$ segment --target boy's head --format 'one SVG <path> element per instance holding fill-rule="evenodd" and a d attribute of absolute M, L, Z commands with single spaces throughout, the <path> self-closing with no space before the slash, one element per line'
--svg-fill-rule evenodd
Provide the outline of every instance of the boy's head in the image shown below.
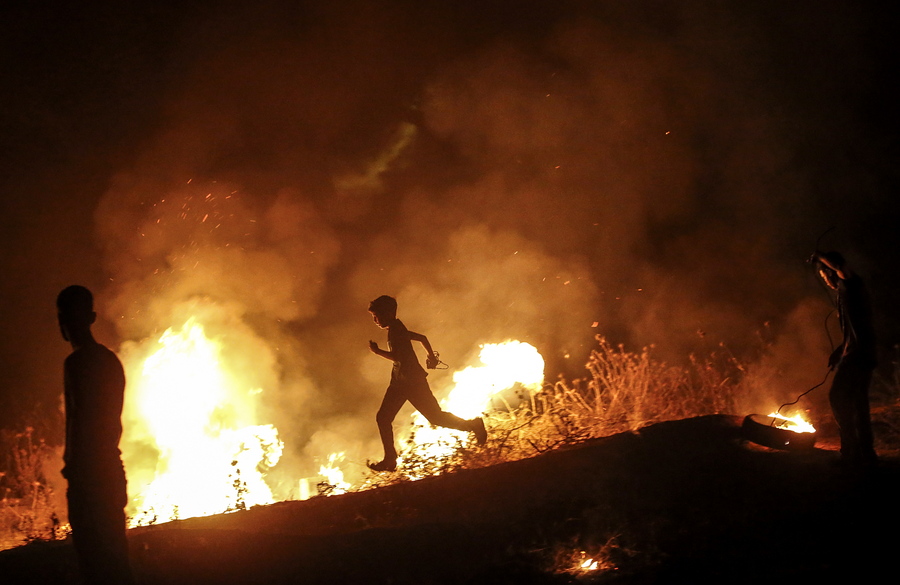
<path fill-rule="evenodd" d="M 397 308 L 397 300 L 390 296 L 382 295 L 374 300 L 369 304 L 368 311 L 372 314 L 376 324 L 381 327 L 385 327 L 396 318 Z"/>

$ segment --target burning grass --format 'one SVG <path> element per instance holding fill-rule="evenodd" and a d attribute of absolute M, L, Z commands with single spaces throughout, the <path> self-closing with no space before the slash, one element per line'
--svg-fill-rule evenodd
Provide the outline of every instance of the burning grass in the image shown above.
<path fill-rule="evenodd" d="M 490 436 L 485 447 L 476 446 L 467 434 L 455 432 L 435 436 L 435 430 L 419 422 L 405 441 L 397 473 L 369 474 L 354 483 L 347 483 L 341 471 L 344 454 L 336 452 L 320 470 L 321 482 L 307 487 L 309 492 L 330 495 L 363 490 L 468 469 L 481 468 L 531 457 L 620 432 L 636 430 L 653 423 L 712 414 L 734 414 L 739 404 L 744 367 L 724 347 L 704 357 L 691 356 L 683 365 L 671 365 L 654 358 L 652 345 L 635 353 L 598 335 L 596 346 L 587 358 L 584 377 L 543 383 L 543 361 L 532 347 L 514 341 L 486 346 L 488 353 L 482 356 L 483 366 L 471 366 L 453 376 L 459 388 L 469 383 L 489 393 L 472 403 L 459 408 L 475 408 L 470 412 L 458 411 L 456 406 L 445 404 L 445 408 L 467 417 L 484 412 Z M 41 467 L 47 446 L 33 441 L 30 434 L 4 434 L 5 477 L 0 478 L 3 499 L 0 503 L 6 548 L 33 539 L 53 539 L 56 534 L 56 514 L 50 502 L 50 489 Z M 899 412 L 896 379 L 878 378 L 873 386 L 873 422 L 900 419 L 883 414 Z M 250 507 L 244 493 L 244 483 L 230 476 L 226 486 L 234 495 L 234 510 Z M 513 367 L 494 368 L 500 346 L 514 351 Z M 170 517 L 160 517 L 158 521 L 189 516 L 177 506 Z M 876 435 L 885 436 L 883 425 L 876 428 Z M 590 543 L 580 543 L 580 550 L 588 550 Z M 568 550 L 579 548 L 575 543 Z"/>
<path fill-rule="evenodd" d="M 487 446 L 477 449 L 467 436 L 456 434 L 438 450 L 432 442 L 421 441 L 414 429 L 401 456 L 402 461 L 396 473 L 371 477 L 355 489 L 365 489 L 469 468 L 478 468 L 531 457 L 548 451 L 625 431 L 635 430 L 652 423 L 710 414 L 732 413 L 743 367 L 725 348 L 704 358 L 691 356 L 687 366 L 671 366 L 652 357 L 652 345 L 637 353 L 610 344 L 603 336 L 597 336 L 598 347 L 591 352 L 585 367 L 588 375 L 571 381 L 561 377 L 554 383 L 545 383 L 531 389 L 517 383 L 514 388 L 518 402 L 502 400 L 484 415 L 490 434 Z"/>

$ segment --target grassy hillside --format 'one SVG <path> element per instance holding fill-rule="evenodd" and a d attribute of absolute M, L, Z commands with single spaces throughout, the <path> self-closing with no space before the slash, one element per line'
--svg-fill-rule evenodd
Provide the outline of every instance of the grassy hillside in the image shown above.
<path fill-rule="evenodd" d="M 387 583 L 689 583 L 707 582 L 748 583 L 766 580 L 814 582 L 840 574 L 860 581 L 890 568 L 889 544 L 879 535 L 899 517 L 900 466 L 894 457 L 884 458 L 878 468 L 862 472 L 839 466 L 832 444 L 803 454 L 774 451 L 740 440 L 739 417 L 708 416 L 662 423 L 513 462 L 354 493 L 272 505 L 231 514 L 191 519 L 130 531 L 134 567 L 142 583 L 166 584 Z M 76 583 L 69 543 L 38 543 L 0 553 L 0 574 L 11 583 Z M 594 570 L 581 570 L 580 564 L 596 560 Z"/>

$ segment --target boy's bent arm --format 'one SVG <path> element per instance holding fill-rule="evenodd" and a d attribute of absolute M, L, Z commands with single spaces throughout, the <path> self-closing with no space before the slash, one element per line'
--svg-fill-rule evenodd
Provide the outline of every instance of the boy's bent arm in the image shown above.
<path fill-rule="evenodd" d="M 429 341 L 425 335 L 411 331 L 410 330 L 409 335 L 411 340 L 419 341 L 423 345 L 426 350 L 429 357 L 435 356 L 431 345 Z"/>

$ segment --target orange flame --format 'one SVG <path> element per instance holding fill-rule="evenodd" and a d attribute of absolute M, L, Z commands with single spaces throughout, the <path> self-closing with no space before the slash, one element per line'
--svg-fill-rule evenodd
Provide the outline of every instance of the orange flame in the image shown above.
<path fill-rule="evenodd" d="M 264 471 L 277 463 L 284 448 L 273 425 L 254 425 L 255 400 L 261 389 L 241 387 L 240 378 L 230 374 L 220 358 L 221 343 L 208 338 L 202 326 L 191 318 L 179 331 L 169 329 L 159 338 L 157 350 L 145 359 L 132 363 L 126 361 L 129 377 L 125 411 L 128 417 L 135 419 L 126 425 L 122 444 L 132 498 L 132 525 L 219 513 L 273 502 L 272 492 L 264 480 Z M 142 472 L 141 465 L 146 465 L 147 453 L 156 454 L 151 473 Z"/>
<path fill-rule="evenodd" d="M 805 420 L 801 414 L 798 414 L 792 417 L 787 417 L 776 412 L 767 415 L 777 420 L 775 427 L 799 433 L 813 433 L 817 431 L 812 424 Z"/>
<path fill-rule="evenodd" d="M 468 419 L 480 416 L 492 408 L 492 399 L 505 390 L 512 388 L 518 384 L 532 392 L 540 391 L 543 381 L 544 360 L 538 351 L 530 344 L 514 340 L 482 345 L 479 357 L 480 365 L 470 366 L 453 374 L 453 387 L 441 404 L 443 409 L 463 418 Z M 415 444 L 410 448 L 419 454 L 434 457 L 450 455 L 460 444 L 467 444 L 473 439 L 468 433 L 447 428 L 430 426 L 425 417 L 416 411 L 413 416 Z"/>

